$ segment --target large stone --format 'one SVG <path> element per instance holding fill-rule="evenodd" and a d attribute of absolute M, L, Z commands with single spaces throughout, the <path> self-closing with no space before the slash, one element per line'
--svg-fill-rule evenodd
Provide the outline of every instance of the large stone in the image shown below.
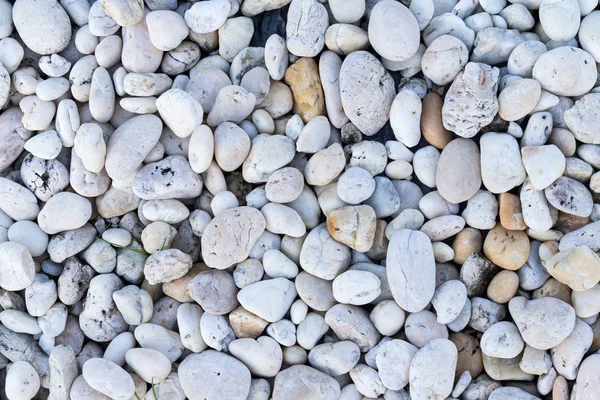
<path fill-rule="evenodd" d="M 250 207 L 238 207 L 223 211 L 215 218 L 211 222 L 206 228 L 202 236 L 202 253 L 204 261 L 210 268 L 225 269 L 246 259 L 258 239 L 264 231 L 266 226 L 266 222 L 264 217 L 260 211 Z"/>
<path fill-rule="evenodd" d="M 386 266 L 389 285 L 395 300 L 403 309 L 409 312 L 418 312 L 425 308 L 433 297 L 435 290 L 435 260 L 431 240 L 422 232 L 401 229 L 394 234 L 390 242 L 386 262 Z"/>
<path fill-rule="evenodd" d="M 593 288 L 600 280 L 600 257 L 587 246 L 582 246 L 559 252 L 546 261 L 545 266 L 548 272 L 556 279 L 562 283 L 567 285 L 575 291 L 581 292 Z"/>
<path fill-rule="evenodd" d="M 315 117 L 324 114 L 325 108 L 324 96 L 318 69 L 316 62 L 311 58 L 303 57 L 290 66 L 286 71 L 285 76 L 285 82 L 289 85 L 293 95 L 294 101 L 293 112 L 299 115 L 303 120 L 306 123 Z"/>
<path fill-rule="evenodd" d="M 470 199 L 480 189 L 482 181 L 479 149 L 474 141 L 469 139 L 457 138 L 446 145 L 441 154 L 437 166 L 436 179 L 436 183 L 439 194 L 446 200 L 451 203 L 459 203 Z"/>
<path fill-rule="evenodd" d="M 334 378 L 313 368 L 303 365 L 294 365 L 284 370 L 278 374 L 275 379 L 273 392 L 272 396 L 273 400 L 287 400 L 291 399 L 298 400 L 327 400 L 339 398 L 340 394 L 340 385 Z"/>

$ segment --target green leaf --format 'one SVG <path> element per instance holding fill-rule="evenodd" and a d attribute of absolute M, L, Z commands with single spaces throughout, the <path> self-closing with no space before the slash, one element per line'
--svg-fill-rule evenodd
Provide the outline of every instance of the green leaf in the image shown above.
<path fill-rule="evenodd" d="M 142 249 L 138 249 L 131 247 L 123 246 L 106 240 L 101 237 L 96 237 L 97 239 L 107 243 L 115 247 L 131 251 L 148 256 L 151 255 Z"/>

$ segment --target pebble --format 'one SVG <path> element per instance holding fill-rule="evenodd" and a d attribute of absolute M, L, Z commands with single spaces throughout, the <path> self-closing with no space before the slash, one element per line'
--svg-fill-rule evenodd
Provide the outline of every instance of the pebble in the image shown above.
<path fill-rule="evenodd" d="M 439 194 L 447 201 L 453 203 L 459 203 L 467 200 L 473 196 L 479 189 L 482 181 L 480 163 L 480 157 L 479 150 L 474 142 L 468 139 L 458 138 L 450 142 L 442 151 L 437 165 L 436 180 L 436 184 Z"/>
<path fill-rule="evenodd" d="M 286 28 L 286 44 L 289 52 L 299 57 L 314 57 L 323 49 L 324 43 L 324 35 L 328 25 L 328 20 L 327 11 L 324 6 L 315 0 L 292 0 L 288 12 Z"/>
<path fill-rule="evenodd" d="M 543 89 L 553 94 L 561 96 L 579 96 L 588 92 L 593 86 L 597 76 L 597 72 L 593 65 L 595 61 L 589 53 L 574 47 L 566 46 L 550 50 L 539 57 L 534 66 L 532 72 L 533 78 L 539 81 Z M 558 73 L 551 73 L 554 69 Z"/>
<path fill-rule="evenodd" d="M 549 273 L 556 279 L 562 283 L 567 285 L 576 292 L 582 292 L 592 288 L 600 281 L 600 259 L 588 246 L 582 246 L 560 252 L 551 257 L 544 265 Z"/>
<path fill-rule="evenodd" d="M 372 9 L 370 13 L 368 34 L 369 32 L 369 40 L 376 52 L 386 59 L 392 61 L 405 61 L 415 54 L 419 46 L 419 36 L 420 30 L 417 20 L 407 7 L 395 2 L 385 0 L 382 2 L 378 2 Z"/>
<path fill-rule="evenodd" d="M 545 146 L 528 146 L 522 147 L 521 152 L 524 166 L 530 179 L 532 185 L 535 190 L 543 190 L 551 184 L 565 172 L 566 163 L 564 157 L 556 145 L 547 145 Z"/>
<path fill-rule="evenodd" d="M 273 400 L 282 400 L 292 398 L 309 398 L 317 400 L 324 400 L 339 397 L 340 393 L 340 386 L 338 382 L 330 376 L 310 367 L 302 365 L 295 365 L 286 369 L 276 376 L 272 396 Z"/>
<path fill-rule="evenodd" d="M 437 322 L 441 324 L 446 324 L 455 320 L 461 312 L 467 300 L 467 295 L 466 286 L 459 280 L 449 280 L 441 285 L 437 288 L 431 301 L 432 305 L 436 311 L 437 315 Z"/>
<path fill-rule="evenodd" d="M 15 361 L 6 373 L 6 385 L 5 390 L 7 398 L 12 399 L 19 399 L 28 400 L 34 398 L 40 389 L 40 379 L 38 374 L 34 368 L 28 363 L 24 361 Z"/>
<path fill-rule="evenodd" d="M 37 53 L 43 55 L 49 55 L 61 52 L 67 47 L 71 38 L 71 30 L 69 18 L 64 8 L 56 1 L 52 1 L 39 5 L 33 0 L 21 0 L 13 6 L 12 15 L 14 26 L 26 46 Z"/>
<path fill-rule="evenodd" d="M 285 81 L 290 87 L 293 96 L 294 102 L 293 112 L 299 115 L 306 124 L 314 118 L 323 114 L 325 109 L 324 96 L 317 65 L 315 61 L 311 58 L 303 57 L 286 69 L 285 76 Z M 327 133 L 328 124 L 321 118 L 314 122 L 312 126 L 313 135 L 317 135 L 317 143 L 309 143 L 303 144 L 306 138 L 297 145 L 297 150 L 313 153 L 321 149 L 326 144 L 329 137 Z M 310 146 L 303 150 L 302 146 Z M 324 144 L 321 142 L 327 137 Z M 316 151 L 313 147 L 317 147 Z"/>
<path fill-rule="evenodd" d="M 459 39 L 450 35 L 442 35 L 433 40 L 425 52 L 422 58 L 421 63 L 423 74 L 437 85 L 442 86 L 452 82 L 467 63 L 468 61 L 468 50 L 464 43 Z"/>
<path fill-rule="evenodd" d="M 549 349 L 556 346 L 570 335 L 574 328 L 575 324 L 575 313 L 572 307 L 560 300 L 550 297 L 546 297 L 534 300 L 528 300 L 523 297 L 515 297 L 509 303 L 509 310 L 525 342 L 530 346 L 537 349 L 544 350 Z M 545 315 L 544 319 L 539 318 L 541 312 Z"/>
<path fill-rule="evenodd" d="M 446 339 L 434 339 L 418 351 L 412 359 L 409 373 L 409 377 L 411 392 L 411 398 L 420 399 L 426 399 L 431 397 L 431 395 L 441 397 L 448 397 L 452 391 L 453 379 L 457 363 L 457 350 L 453 343 Z M 435 365 L 435 373 L 430 366 Z"/>
<path fill-rule="evenodd" d="M 341 274 L 334 279 L 332 287 L 334 299 L 343 304 L 361 305 L 369 303 L 378 297 L 381 293 L 381 284 L 379 278 L 372 273 L 367 271 L 347 271 Z"/>
<path fill-rule="evenodd" d="M 342 64 L 340 75 L 340 81 L 341 99 L 344 110 L 350 120 L 364 135 L 371 136 L 381 129 L 388 120 L 392 103 L 395 96 L 395 92 L 392 78 L 375 57 L 364 51 L 358 51 L 348 55 Z M 357 86 L 356 82 L 363 82 Z"/>
<path fill-rule="evenodd" d="M 390 251 L 387 256 L 386 262 L 389 285 L 395 300 L 405 311 L 414 312 L 422 310 L 433 298 L 435 289 L 434 285 L 435 263 L 430 240 L 426 235 L 420 232 L 413 232 L 404 229 L 396 232 L 390 242 Z M 413 270 L 412 265 L 420 265 L 420 271 Z"/>
<path fill-rule="evenodd" d="M 270 322 L 275 322 L 281 319 L 288 311 L 296 295 L 296 290 L 292 282 L 284 278 L 276 278 L 271 280 L 254 283 L 243 288 L 239 291 L 237 297 L 239 302 L 245 309 Z M 263 302 L 266 299 L 270 299 L 268 303 Z"/>
<path fill-rule="evenodd" d="M 92 389 L 104 394 L 114 399 L 127 399 L 132 396 L 135 390 L 134 382 L 130 375 L 123 369 L 119 366 L 111 361 L 99 358 L 92 358 L 84 364 L 82 370 L 85 381 Z"/>

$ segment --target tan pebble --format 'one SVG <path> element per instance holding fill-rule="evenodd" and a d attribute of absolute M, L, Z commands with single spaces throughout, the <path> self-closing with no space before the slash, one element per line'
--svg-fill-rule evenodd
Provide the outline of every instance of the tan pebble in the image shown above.
<path fill-rule="evenodd" d="M 554 241 L 544 241 L 540 246 L 538 252 L 538 254 L 543 265 L 546 261 L 559 252 L 559 250 L 558 246 L 559 246 L 558 242 Z"/>
<path fill-rule="evenodd" d="M 549 278 L 540 288 L 536 289 L 533 293 L 532 298 L 535 299 L 546 297 L 553 297 L 563 301 L 569 304 L 572 304 L 571 299 L 571 292 L 570 288 L 566 285 L 553 278 Z"/>
<path fill-rule="evenodd" d="M 389 241 L 385 235 L 385 230 L 387 226 L 387 222 L 383 220 L 377 220 L 376 228 L 372 246 L 370 250 L 366 252 L 368 257 L 374 260 L 382 260 L 386 258 Z"/>
<path fill-rule="evenodd" d="M 158 301 L 159 299 L 163 297 L 162 283 L 152 285 L 145 279 L 142 283 L 141 288 L 143 289 L 150 294 L 153 301 L 154 302 Z"/>
<path fill-rule="evenodd" d="M 499 208 L 500 222 L 503 227 L 507 229 L 516 231 L 525 230 L 527 227 L 523 218 L 521 202 L 519 196 L 509 193 L 501 193 L 499 196 Z"/>
<path fill-rule="evenodd" d="M 431 92 L 424 97 L 422 101 L 421 128 L 422 134 L 426 141 L 433 146 L 439 149 L 443 149 L 453 138 L 452 133 L 443 126 L 442 119 L 442 114 L 443 100 L 437 93 Z"/>
<path fill-rule="evenodd" d="M 265 320 L 250 312 L 240 306 L 231 312 L 229 316 L 229 322 L 237 338 L 251 338 L 255 339 L 259 337 L 269 323 Z"/>
<path fill-rule="evenodd" d="M 284 116 L 280 118 L 274 120 L 274 134 L 285 134 L 286 128 L 288 122 L 291 118 L 293 116 L 289 115 L 288 116 Z"/>
<path fill-rule="evenodd" d="M 484 242 L 483 249 L 485 254 L 490 261 L 499 266 L 505 269 L 512 270 L 518 270 L 528 259 L 530 251 L 530 244 L 528 236 L 523 231 L 511 231 L 506 229 L 500 224 L 496 224 L 496 226 L 489 231 Z"/>
<path fill-rule="evenodd" d="M 589 217 L 582 217 L 558 211 L 558 219 L 554 228 L 560 231 L 565 234 L 570 232 L 581 228 L 586 225 L 591 221 Z"/>
<path fill-rule="evenodd" d="M 374 210 L 369 205 L 361 205 L 357 206 L 350 206 L 344 207 L 331 211 L 328 216 L 326 221 L 328 230 L 330 234 L 335 240 L 348 246 L 360 252 L 368 251 L 372 247 L 377 223 Z"/>
<path fill-rule="evenodd" d="M 315 117 L 324 114 L 325 107 L 324 96 L 317 65 L 314 59 L 304 57 L 299 59 L 286 70 L 285 77 L 285 82 L 289 85 L 292 92 L 294 101 L 293 112 L 299 115 L 303 120 L 306 123 Z"/>
<path fill-rule="evenodd" d="M 491 281 L 487 289 L 487 295 L 490 300 L 500 304 L 504 304 L 514 297 L 519 287 L 519 279 L 518 274 L 512 271 L 504 270 L 498 273 Z"/>
<path fill-rule="evenodd" d="M 479 345 L 478 340 L 472 336 L 471 336 L 461 332 L 457 333 L 452 333 L 448 339 L 454 343 L 458 351 L 458 356 L 456 368 L 455 379 L 458 379 L 463 372 L 468 370 L 471 374 L 471 376 L 479 376 L 483 370 L 483 365 L 482 354 Z"/>
<path fill-rule="evenodd" d="M 580 246 L 569 250 L 560 252 L 551 257 L 545 264 L 546 270 L 556 279 L 562 283 L 567 285 L 572 289 L 576 291 L 584 291 L 593 287 L 600 281 L 600 257 L 588 247 L 584 246 Z"/>
<path fill-rule="evenodd" d="M 210 269 L 204 264 L 197 264 L 193 267 L 182 277 L 169 282 L 163 284 L 163 290 L 164 294 L 175 299 L 176 300 L 183 303 L 186 302 L 194 302 L 189 293 L 189 284 L 192 279 L 201 272 Z"/>
<path fill-rule="evenodd" d="M 469 256 L 473 253 L 477 253 L 481 252 L 483 243 L 481 232 L 474 228 L 467 227 L 457 234 L 453 242 L 452 246 L 454 253 L 454 262 L 462 265 Z"/>
<path fill-rule="evenodd" d="M 559 375 L 555 380 L 553 384 L 552 393 L 552 400 L 569 400 L 569 390 L 567 380 L 563 376 Z"/>

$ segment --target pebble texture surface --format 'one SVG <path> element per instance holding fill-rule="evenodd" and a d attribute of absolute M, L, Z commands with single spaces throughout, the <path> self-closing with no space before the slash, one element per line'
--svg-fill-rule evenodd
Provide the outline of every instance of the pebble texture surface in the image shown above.
<path fill-rule="evenodd" d="M 598 400 L 600 391 L 600 10 L 595 0 L 0 0 L 0 400 Z"/>

